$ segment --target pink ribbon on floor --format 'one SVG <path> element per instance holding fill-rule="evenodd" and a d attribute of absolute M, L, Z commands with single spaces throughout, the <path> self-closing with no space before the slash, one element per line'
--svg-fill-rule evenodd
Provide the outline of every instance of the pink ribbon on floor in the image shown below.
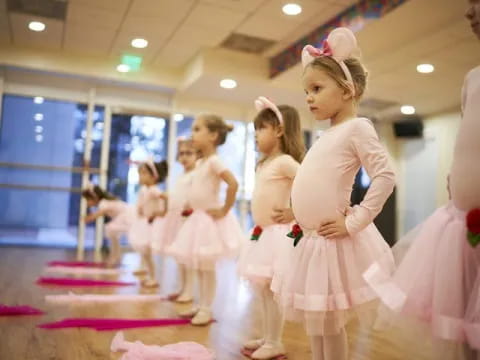
<path fill-rule="evenodd" d="M 75 275 L 95 275 L 116 276 L 121 275 L 123 271 L 121 269 L 115 268 L 91 267 L 81 267 L 59 266 L 48 266 L 44 268 L 44 273 L 66 274 Z"/>
<path fill-rule="evenodd" d="M 94 262 L 84 261 L 51 261 L 46 264 L 49 266 L 54 266 L 75 267 L 98 267 L 102 268 L 107 266 L 105 263 Z"/>
<path fill-rule="evenodd" d="M 215 360 L 215 354 L 213 351 L 198 343 L 192 342 L 183 342 L 161 346 L 157 345 L 148 345 L 144 344 L 138 340 L 134 342 L 126 341 L 122 332 L 118 332 L 113 338 L 110 349 L 114 352 L 122 351 L 124 353 L 121 359 L 124 360 L 156 360 L 160 359 L 179 360 L 186 360 L 190 359 L 201 360 Z"/>
<path fill-rule="evenodd" d="M 28 306 L 24 305 L 18 306 L 13 306 L 1 305 L 0 303 L 0 316 L 11 316 L 32 315 L 40 315 L 44 314 L 44 312 L 38 309 Z"/>
<path fill-rule="evenodd" d="M 145 294 L 147 295 L 139 294 L 111 294 L 107 295 L 97 294 L 75 294 L 71 292 L 69 294 L 61 295 L 47 295 L 45 299 L 47 303 L 60 304 L 88 304 L 122 302 L 133 302 L 138 303 L 153 302 L 157 302 L 164 301 L 167 299 L 161 295 Z"/>
<path fill-rule="evenodd" d="M 159 327 L 174 326 L 187 325 L 191 323 L 190 319 L 173 318 L 153 319 L 130 319 L 108 318 L 68 318 L 63 320 L 55 322 L 42 324 L 38 325 L 39 328 L 48 329 L 84 328 L 89 328 L 98 331 L 106 331 L 137 328 L 152 327 Z"/>
<path fill-rule="evenodd" d="M 35 282 L 39 285 L 49 285 L 71 287 L 99 287 L 122 286 L 132 286 L 137 284 L 134 282 L 112 281 L 100 280 L 84 279 L 64 278 L 57 278 L 41 277 Z"/>

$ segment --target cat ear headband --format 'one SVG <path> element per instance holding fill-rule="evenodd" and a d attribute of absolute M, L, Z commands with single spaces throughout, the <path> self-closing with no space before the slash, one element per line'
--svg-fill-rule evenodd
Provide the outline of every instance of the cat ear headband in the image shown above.
<path fill-rule="evenodd" d="M 276 105 L 269 99 L 268 98 L 263 96 L 259 96 L 255 101 L 254 103 L 257 110 L 257 111 L 261 111 L 265 109 L 269 109 L 273 111 L 277 117 L 281 125 L 283 124 L 283 117 L 280 111 Z"/>
<path fill-rule="evenodd" d="M 344 74 L 353 96 L 355 96 L 355 88 L 352 76 L 344 61 L 349 58 L 353 57 L 358 51 L 358 47 L 356 37 L 350 29 L 344 27 L 340 27 L 333 30 L 323 42 L 321 50 L 311 45 L 306 45 L 302 51 L 302 66 L 305 68 L 318 57 L 326 56 L 331 58 L 337 62 L 341 68 Z"/>

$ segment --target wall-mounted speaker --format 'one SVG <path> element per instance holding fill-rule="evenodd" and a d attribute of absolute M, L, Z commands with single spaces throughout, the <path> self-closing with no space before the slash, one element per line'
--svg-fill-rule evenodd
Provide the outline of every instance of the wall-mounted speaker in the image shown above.
<path fill-rule="evenodd" d="M 405 137 L 409 138 L 422 137 L 423 135 L 423 123 L 420 117 L 414 117 L 412 118 L 410 117 L 405 119 L 400 120 L 393 123 L 394 128 L 394 132 L 397 137 Z"/>

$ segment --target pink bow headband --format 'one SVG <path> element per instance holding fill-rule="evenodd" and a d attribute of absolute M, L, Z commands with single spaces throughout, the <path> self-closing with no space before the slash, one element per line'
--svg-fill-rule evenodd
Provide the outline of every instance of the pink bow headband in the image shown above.
<path fill-rule="evenodd" d="M 151 171 L 155 179 L 158 179 L 159 177 L 159 175 L 154 163 L 153 159 L 150 159 L 144 162 L 144 163 Z"/>
<path fill-rule="evenodd" d="M 276 105 L 269 99 L 263 96 L 259 96 L 255 101 L 255 106 L 257 110 L 258 111 L 262 111 L 263 109 L 267 109 L 267 108 L 273 111 L 277 117 L 281 125 L 282 123 L 283 125 L 283 117 L 280 111 Z"/>
<path fill-rule="evenodd" d="M 345 76 L 353 96 L 355 96 L 355 88 L 352 76 L 344 61 L 345 60 L 354 56 L 358 51 L 357 41 L 353 33 L 349 28 L 341 27 L 333 30 L 324 41 L 322 45 L 322 49 L 318 49 L 311 45 L 306 45 L 302 51 L 302 66 L 305 68 L 318 57 L 326 56 L 331 58 L 337 62 L 341 68 Z"/>

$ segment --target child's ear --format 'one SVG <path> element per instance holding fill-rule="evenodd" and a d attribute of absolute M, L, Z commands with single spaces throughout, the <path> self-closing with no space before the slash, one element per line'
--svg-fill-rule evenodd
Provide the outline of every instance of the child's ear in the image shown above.
<path fill-rule="evenodd" d="M 348 100 L 353 99 L 353 95 L 350 89 L 344 89 L 343 92 L 343 97 L 342 95 L 343 100 L 347 101 Z"/>
<path fill-rule="evenodd" d="M 276 134 L 277 138 L 281 138 L 284 134 L 284 127 L 283 125 L 279 125 L 276 129 Z"/>
<path fill-rule="evenodd" d="M 213 131 L 209 134 L 210 136 L 210 138 L 216 145 L 218 140 L 219 135 L 218 132 Z"/>

